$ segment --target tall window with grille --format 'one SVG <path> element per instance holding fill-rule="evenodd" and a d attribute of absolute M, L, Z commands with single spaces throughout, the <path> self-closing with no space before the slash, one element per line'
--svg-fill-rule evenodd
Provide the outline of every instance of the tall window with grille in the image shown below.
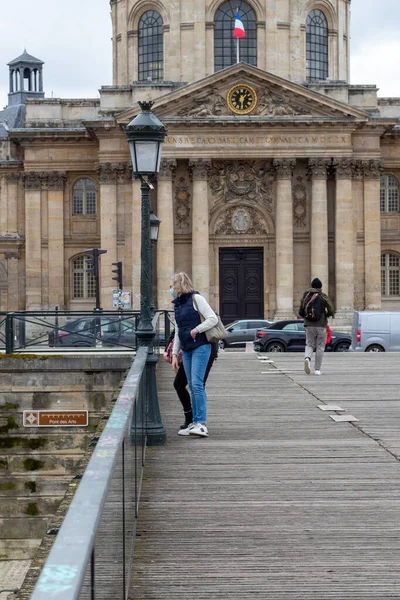
<path fill-rule="evenodd" d="M 314 9 L 308 14 L 306 28 L 306 57 L 307 71 L 306 75 L 309 82 L 321 80 L 326 80 L 328 76 L 328 23 L 324 13 L 318 9 Z"/>
<path fill-rule="evenodd" d="M 240 60 L 249 64 L 257 66 L 257 21 L 255 12 L 250 5 L 242 1 L 234 1 L 230 0 L 222 3 L 216 12 L 214 26 L 214 71 L 216 72 L 237 63 L 237 40 L 233 38 L 233 34 L 236 12 L 238 11 L 243 22 L 246 34 L 245 38 L 240 40 Z"/>
<path fill-rule="evenodd" d="M 390 175 L 381 175 L 380 196 L 380 208 L 381 212 L 399 212 L 399 182 L 394 176 Z"/>
<path fill-rule="evenodd" d="M 157 12 L 153 10 L 148 10 L 140 17 L 138 28 L 138 44 L 139 70 L 138 77 L 139 81 L 162 81 L 164 76 L 163 61 L 164 50 L 163 49 L 163 21 L 161 15 Z"/>
<path fill-rule="evenodd" d="M 73 189 L 73 216 L 79 216 L 96 215 L 97 211 L 97 188 L 95 182 L 90 179 L 82 178 L 75 182 Z"/>
<path fill-rule="evenodd" d="M 93 273 L 87 271 L 87 255 L 83 256 L 79 256 L 72 261 L 72 299 L 77 299 L 86 300 L 95 298 L 95 279 Z"/>
<path fill-rule="evenodd" d="M 400 296 L 400 255 L 392 253 L 386 253 L 381 256 L 381 290 L 382 296 L 391 297 L 396 296 Z"/>

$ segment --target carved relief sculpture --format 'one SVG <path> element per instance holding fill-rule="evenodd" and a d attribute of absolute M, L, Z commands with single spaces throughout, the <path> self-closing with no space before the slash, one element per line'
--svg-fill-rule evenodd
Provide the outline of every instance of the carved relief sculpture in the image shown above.
<path fill-rule="evenodd" d="M 262 216 L 254 208 L 248 207 L 244 208 L 240 207 L 230 207 L 218 219 L 215 226 L 215 235 L 241 235 L 245 234 L 250 235 L 255 235 L 266 234 L 267 230 L 265 222 Z"/>
<path fill-rule="evenodd" d="M 303 228 L 306 227 L 307 209 L 307 188 L 303 181 L 303 177 L 299 176 L 297 179 L 297 183 L 293 186 L 292 194 L 293 202 L 293 223 L 295 227 Z"/>
<path fill-rule="evenodd" d="M 229 163 L 218 161 L 213 161 L 209 182 L 212 193 L 211 211 L 215 211 L 220 205 L 240 200 L 263 205 L 268 212 L 272 212 L 273 188 L 273 174 L 266 167 L 265 162 L 252 162 L 236 161 Z"/>
<path fill-rule="evenodd" d="M 311 112 L 298 105 L 292 103 L 288 95 L 284 93 L 279 93 L 266 88 L 260 96 L 257 112 L 258 115 L 273 117 L 305 115 L 309 115 Z"/>
<path fill-rule="evenodd" d="M 382 174 L 383 174 L 384 170 L 384 161 L 382 160 L 372 159 L 368 161 L 363 161 L 363 165 L 364 177 L 367 179 L 379 179 Z"/>
<path fill-rule="evenodd" d="M 227 108 L 225 99 L 218 93 L 218 88 L 214 88 L 199 95 L 194 99 L 195 105 L 193 106 L 185 107 L 179 111 L 178 115 L 184 117 L 196 117 L 198 118 L 212 116 L 219 116 L 227 113 Z"/>
<path fill-rule="evenodd" d="M 181 233 L 190 234 L 191 230 L 191 204 L 190 183 L 188 179 L 184 177 L 180 177 L 176 185 L 175 198 L 175 230 Z"/>

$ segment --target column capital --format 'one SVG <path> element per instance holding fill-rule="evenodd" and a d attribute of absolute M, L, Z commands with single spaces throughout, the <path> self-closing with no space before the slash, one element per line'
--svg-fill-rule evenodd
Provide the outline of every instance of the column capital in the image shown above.
<path fill-rule="evenodd" d="M 117 183 L 117 177 L 118 165 L 108 162 L 105 163 L 100 163 L 96 165 L 96 171 L 98 175 L 100 184 L 108 185 Z"/>
<path fill-rule="evenodd" d="M 21 178 L 21 173 L 19 172 L 13 172 L 11 173 L 7 173 L 6 176 L 7 183 L 12 184 L 18 184 Z"/>
<path fill-rule="evenodd" d="M 172 181 L 176 170 L 177 162 L 175 159 L 162 159 L 161 161 L 159 174 L 158 175 L 158 180 L 163 180 Z"/>
<path fill-rule="evenodd" d="M 352 161 L 352 176 L 353 180 L 363 180 L 364 176 L 363 160 L 357 159 Z"/>
<path fill-rule="evenodd" d="M 384 171 L 384 161 L 379 159 L 373 159 L 366 161 L 362 161 L 363 170 L 365 179 L 379 179 Z"/>
<path fill-rule="evenodd" d="M 67 177 L 66 172 L 56 172 L 56 171 L 48 174 L 47 181 L 48 189 L 51 190 L 56 190 L 63 191 L 65 186 L 66 180 Z"/>
<path fill-rule="evenodd" d="M 296 159 L 279 158 L 273 160 L 273 165 L 276 171 L 278 179 L 291 179 L 293 170 L 296 165 Z"/>
<path fill-rule="evenodd" d="M 310 158 L 308 162 L 309 170 L 311 178 L 317 180 L 326 180 L 328 175 L 327 171 L 332 162 L 331 159 L 328 159 L 316 157 L 317 158 Z"/>
<path fill-rule="evenodd" d="M 208 159 L 199 159 L 195 160 L 189 160 L 189 168 L 191 169 L 193 180 L 208 180 L 208 174 L 212 166 L 212 161 Z"/>
<path fill-rule="evenodd" d="M 6 252 L 4 255 L 7 260 L 18 260 L 20 257 L 19 253 L 17 252 Z"/>
<path fill-rule="evenodd" d="M 23 179 L 25 190 L 42 190 L 42 184 L 47 178 L 47 173 L 31 172 L 25 172 L 22 177 Z"/>
<path fill-rule="evenodd" d="M 336 179 L 352 179 L 352 159 L 348 158 L 343 159 L 333 159 L 333 166 L 336 171 Z"/>
<path fill-rule="evenodd" d="M 133 169 L 132 164 L 131 162 L 127 162 L 125 163 L 118 163 L 118 165 L 115 165 L 116 172 L 117 178 L 117 182 L 121 184 L 128 183 L 132 182 Z"/>

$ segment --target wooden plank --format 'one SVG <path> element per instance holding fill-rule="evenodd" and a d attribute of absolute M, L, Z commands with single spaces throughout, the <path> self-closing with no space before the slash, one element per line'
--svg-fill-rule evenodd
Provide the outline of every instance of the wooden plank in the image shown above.
<path fill-rule="evenodd" d="M 177 431 L 183 415 L 172 385 L 173 376 L 167 364 L 160 364 L 158 371 L 160 407 L 169 438 L 166 447 L 148 449 L 138 526 L 133 577 L 129 597 L 133 600 L 171 600 L 177 598 L 248 600 L 253 598 L 277 600 L 372 600 L 400 599 L 399 559 L 400 552 L 398 516 L 400 509 L 399 459 L 400 455 L 400 394 L 397 355 L 325 354 L 322 377 L 308 376 L 301 370 L 301 354 L 274 355 L 274 365 L 263 365 L 263 370 L 292 371 L 281 376 L 268 378 L 260 373 L 260 362 L 254 354 L 222 352 L 207 383 L 210 437 L 206 439 L 179 437 Z M 344 410 L 360 419 L 357 423 L 335 423 L 316 406 L 339 401 Z"/>

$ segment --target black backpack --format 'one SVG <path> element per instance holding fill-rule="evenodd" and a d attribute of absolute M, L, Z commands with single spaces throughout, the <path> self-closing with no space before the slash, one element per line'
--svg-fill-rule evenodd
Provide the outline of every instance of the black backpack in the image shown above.
<path fill-rule="evenodd" d="M 319 321 L 323 313 L 324 308 L 322 300 L 320 294 L 316 292 L 308 292 L 304 299 L 303 305 L 304 307 L 304 318 L 308 321 Z"/>

